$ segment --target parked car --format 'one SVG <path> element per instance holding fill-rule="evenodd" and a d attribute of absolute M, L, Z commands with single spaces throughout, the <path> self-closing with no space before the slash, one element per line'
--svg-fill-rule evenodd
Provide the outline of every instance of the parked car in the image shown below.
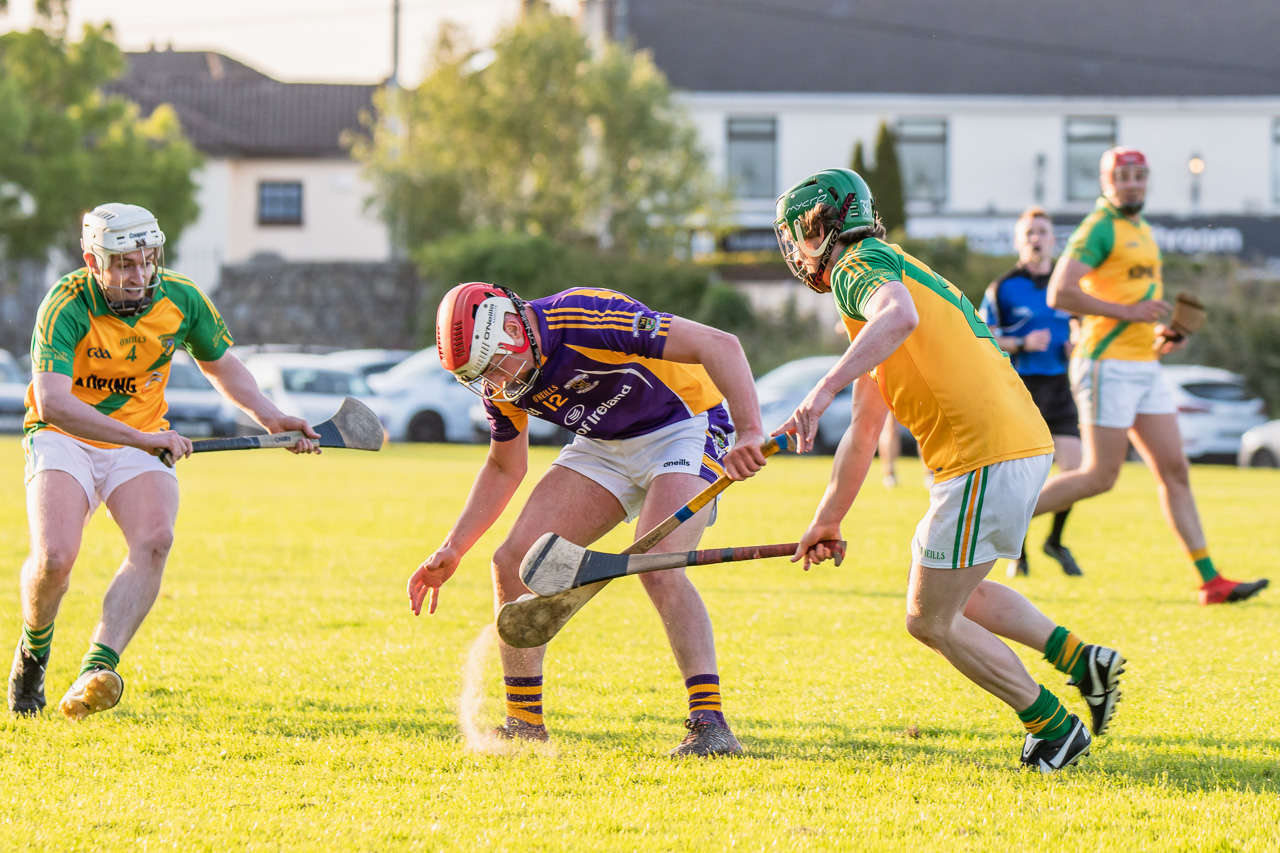
<path fill-rule="evenodd" d="M 819 381 L 838 360 L 839 355 L 807 357 L 786 363 L 756 380 L 756 389 L 762 413 L 762 422 L 766 433 L 784 423 Z M 840 392 L 820 418 L 814 451 L 832 454 L 850 425 L 852 417 L 852 385 Z M 914 455 L 918 452 L 914 440 L 909 431 L 899 425 L 899 434 L 903 455 Z"/>
<path fill-rule="evenodd" d="M 354 371 L 366 379 L 374 375 L 386 372 L 414 354 L 414 350 L 394 349 L 347 349 L 326 354 L 326 358 L 337 366 Z"/>
<path fill-rule="evenodd" d="M 435 347 L 429 347 L 414 354 L 387 371 L 371 376 L 368 383 L 384 397 L 387 415 L 385 422 L 390 441 L 437 442 L 475 442 L 468 411 L 478 398 L 441 367 Z"/>
<path fill-rule="evenodd" d="M 1205 460 L 1220 459 L 1224 461 L 1236 459 L 1241 450 L 1243 434 L 1267 420 L 1265 402 L 1249 389 L 1242 376 L 1222 369 L 1192 365 L 1166 365 L 1163 372 L 1172 390 L 1177 407 L 1177 418 L 1185 453 L 1189 459 Z"/>
<path fill-rule="evenodd" d="M 22 367 L 17 359 L 6 350 L 0 350 L 0 433 L 21 433 L 25 414 L 25 395 L 31 380 L 29 372 Z"/>
<path fill-rule="evenodd" d="M 166 416 L 171 429 L 189 438 L 236 436 L 239 410 L 215 388 L 184 349 L 174 353 L 170 368 L 170 373 L 165 395 L 168 408 Z"/>
<path fill-rule="evenodd" d="M 1237 461 L 1240 466 L 1280 468 L 1280 420 L 1273 420 L 1247 430 L 1243 435 Z"/>
<path fill-rule="evenodd" d="M 333 366 L 324 355 L 305 353 L 276 353 L 247 354 L 241 358 L 266 395 L 285 413 L 302 417 L 312 424 L 327 420 L 336 412 L 345 397 L 354 397 L 369 406 L 386 428 L 390 402 L 386 398 L 372 390 L 364 378 L 352 371 Z M 240 432 L 260 433 L 261 429 L 242 413 L 239 416 Z"/>

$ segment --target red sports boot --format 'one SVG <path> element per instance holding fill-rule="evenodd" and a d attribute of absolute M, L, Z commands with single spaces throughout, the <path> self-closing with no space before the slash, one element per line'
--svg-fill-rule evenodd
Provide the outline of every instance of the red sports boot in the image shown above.
<path fill-rule="evenodd" d="M 1239 602 L 1248 599 L 1269 585 L 1269 579 L 1261 579 L 1251 582 L 1239 582 L 1230 580 L 1220 575 L 1201 585 L 1199 593 L 1199 600 L 1202 605 Z"/>

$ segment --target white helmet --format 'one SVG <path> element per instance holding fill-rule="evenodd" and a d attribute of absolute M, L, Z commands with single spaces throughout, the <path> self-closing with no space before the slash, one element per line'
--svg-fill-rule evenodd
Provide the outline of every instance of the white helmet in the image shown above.
<path fill-rule="evenodd" d="M 152 276 L 141 298 L 136 300 L 107 301 L 108 307 L 119 316 L 132 316 L 147 310 L 159 283 L 160 270 L 163 265 L 163 248 L 165 237 L 152 213 L 141 206 L 119 203 L 107 203 L 96 207 L 83 217 L 81 244 L 82 251 L 93 254 L 101 271 L 109 267 L 111 257 L 143 249 L 156 249 Z M 101 278 L 96 277 L 106 299 L 106 290 Z"/>

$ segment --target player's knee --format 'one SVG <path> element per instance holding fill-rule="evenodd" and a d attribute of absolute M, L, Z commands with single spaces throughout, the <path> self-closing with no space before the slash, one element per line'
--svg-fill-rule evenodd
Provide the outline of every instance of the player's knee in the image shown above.
<path fill-rule="evenodd" d="M 160 526 L 147 531 L 130 548 L 131 555 L 139 561 L 149 564 L 163 566 L 173 545 L 174 535 L 172 528 L 167 526 Z"/>
<path fill-rule="evenodd" d="M 909 612 L 906 619 L 906 627 L 909 634 L 914 638 L 925 645 L 939 651 L 946 644 L 950 635 L 949 624 L 941 620 L 928 617 L 922 614 Z"/>
<path fill-rule="evenodd" d="M 72 546 L 66 546 L 58 544 L 47 544 L 32 553 L 31 564 L 36 574 L 43 576 L 47 580 L 61 580 L 65 585 L 78 555 L 78 549 Z"/>

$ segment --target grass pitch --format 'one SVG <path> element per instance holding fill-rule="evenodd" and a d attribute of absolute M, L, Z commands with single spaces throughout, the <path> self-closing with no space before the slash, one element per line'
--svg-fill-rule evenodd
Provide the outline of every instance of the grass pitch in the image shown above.
<path fill-rule="evenodd" d="M 1194 576 L 1161 518 L 1151 477 L 1140 465 L 1128 465 L 1116 490 L 1076 508 L 1065 535 L 1087 575 L 1073 580 L 1034 550 L 1031 577 L 1011 582 L 1087 641 L 1115 645 L 1130 659 L 1117 720 L 1080 767 L 1049 778 L 1016 770 L 1022 735 L 1015 716 L 909 637 L 902 624 L 911 533 L 927 502 L 912 459 L 901 460 L 899 488 L 885 491 L 873 475 L 845 527 L 851 559 L 804 574 L 784 561 L 691 569 L 716 626 L 726 712 L 749 754 L 741 759 L 672 761 L 663 755 L 683 735 L 684 691 L 657 620 L 634 580 L 617 581 L 577 616 L 548 650 L 545 702 L 554 744 L 496 756 L 468 752 L 459 733 L 457 707 L 466 652 L 492 614 L 486 558 L 552 452 L 535 450 L 530 478 L 504 521 L 480 543 L 444 590 L 436 616 L 413 618 L 403 591 L 408 574 L 437 545 L 458 511 L 484 449 L 396 446 L 376 455 L 330 451 L 317 460 L 270 452 L 208 454 L 179 464 L 184 504 L 161 598 L 121 660 L 126 692 L 119 708 L 73 725 L 52 710 L 76 672 L 124 542 L 103 512 L 92 521 L 57 626 L 47 688 L 52 708 L 39 720 L 0 720 L 0 849 L 651 850 L 1276 850 L 1280 845 L 1280 654 L 1277 647 L 1280 588 L 1240 606 L 1198 607 Z M 1275 572 L 1277 472 L 1197 467 L 1192 477 L 1215 559 L 1228 576 L 1249 579 Z M 703 547 L 789 541 L 799 536 L 825 483 L 830 459 L 779 458 L 757 479 L 731 488 Z M 6 656 L 19 634 L 17 574 L 27 548 L 20 445 L 0 441 L 3 583 L 0 633 Z M 1083 713 L 1079 697 L 1048 664 L 1025 652 L 1032 674 Z M 485 720 L 500 720 L 498 669 L 491 655 L 485 682 Z M 601 544 L 620 549 L 631 532 L 619 530 Z M 1047 522 L 1036 520 L 1031 542 L 1042 541 Z"/>

